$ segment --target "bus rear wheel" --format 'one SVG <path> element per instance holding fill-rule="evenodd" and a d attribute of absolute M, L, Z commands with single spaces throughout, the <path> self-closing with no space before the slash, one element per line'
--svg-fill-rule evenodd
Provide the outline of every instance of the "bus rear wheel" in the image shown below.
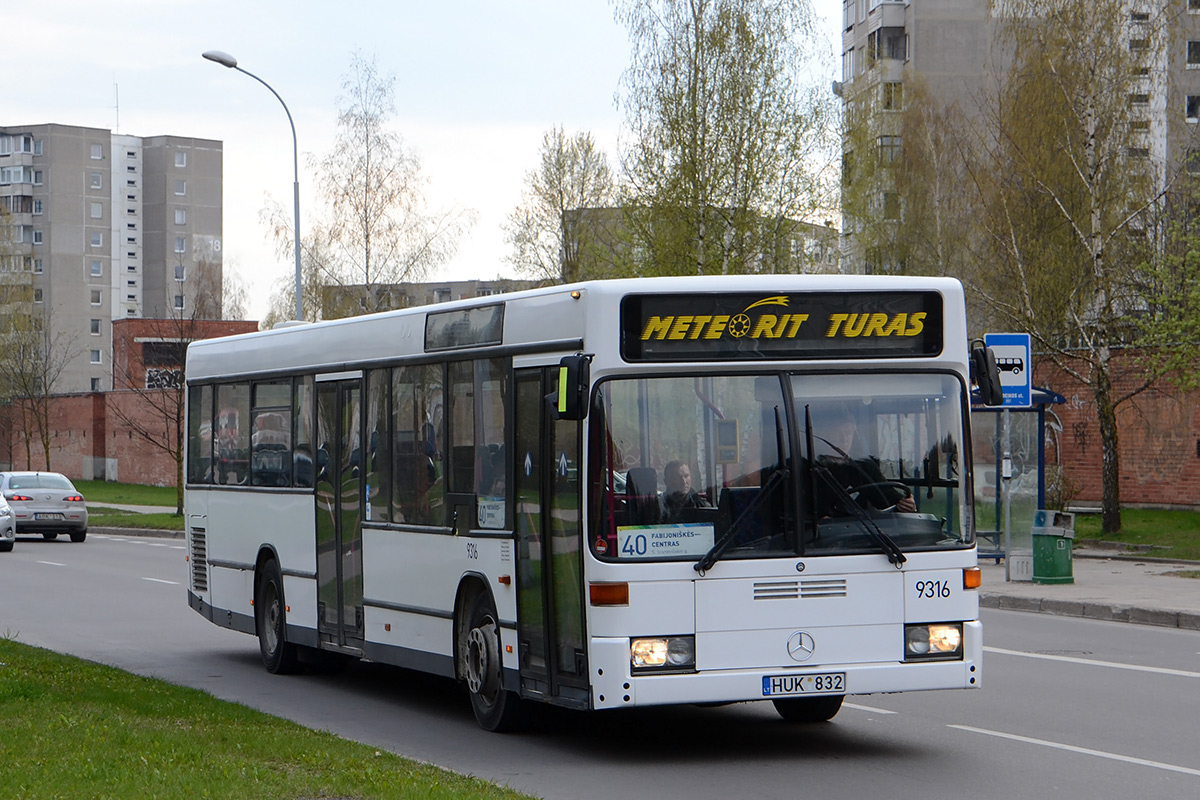
<path fill-rule="evenodd" d="M 480 593 L 471 602 L 460 648 L 465 660 L 465 675 L 473 712 L 480 726 L 486 730 L 496 732 L 512 731 L 523 727 L 525 720 L 524 704 L 516 693 L 504 689 L 501 676 L 502 663 L 499 625 L 493 604 L 486 593 Z"/>
<path fill-rule="evenodd" d="M 259 575 L 255 606 L 256 626 L 263 663 L 267 670 L 274 674 L 291 674 L 299 669 L 297 646 L 286 640 L 286 608 L 283 597 L 283 584 L 281 572 L 275 559 L 264 563 Z"/>
<path fill-rule="evenodd" d="M 796 723 L 815 723 L 828 721 L 834 717 L 840 709 L 844 700 L 844 696 L 820 696 L 818 697 L 788 698 L 780 698 L 771 700 L 777 712 L 786 721 Z"/>

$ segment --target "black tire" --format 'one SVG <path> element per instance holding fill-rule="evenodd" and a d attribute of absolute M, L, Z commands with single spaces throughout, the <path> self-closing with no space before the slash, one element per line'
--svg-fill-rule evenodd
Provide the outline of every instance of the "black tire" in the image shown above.
<path fill-rule="evenodd" d="M 841 708 L 844 697 L 839 695 L 831 696 L 778 698 L 771 700 L 778 714 L 788 722 L 805 724 L 825 722 L 833 718 Z"/>
<path fill-rule="evenodd" d="M 297 646 L 286 639 L 286 606 L 284 601 L 282 576 L 276 560 L 270 560 L 264 563 L 259 574 L 255 605 L 256 628 L 263 662 L 268 672 L 275 674 L 291 674 L 299 669 Z"/>
<path fill-rule="evenodd" d="M 12 552 L 14 545 L 14 541 L 4 541 L 0 543 L 0 552 Z"/>
<path fill-rule="evenodd" d="M 58 533 L 56 532 L 46 532 L 41 534 L 44 540 L 51 541 L 57 539 Z"/>
<path fill-rule="evenodd" d="M 87 530 L 85 529 L 81 531 L 72 531 L 70 534 L 71 541 L 77 543 L 84 542 L 86 538 L 87 534 Z"/>
<path fill-rule="evenodd" d="M 461 634 L 460 650 L 465 660 L 464 667 L 472 708 L 478 723 L 483 729 L 494 732 L 507 732 L 521 729 L 526 723 L 526 707 L 517 694 L 503 689 L 501 674 L 502 664 L 499 626 L 495 609 L 489 596 L 481 592 L 471 602 Z"/>

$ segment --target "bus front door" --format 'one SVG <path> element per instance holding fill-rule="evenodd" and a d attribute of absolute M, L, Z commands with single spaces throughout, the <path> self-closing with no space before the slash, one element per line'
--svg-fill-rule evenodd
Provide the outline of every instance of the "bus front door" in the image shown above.
<path fill-rule="evenodd" d="M 551 380 L 558 370 L 524 369 L 516 372 L 514 462 L 518 556 L 518 640 L 522 693 L 578 707 L 586 707 L 589 701 L 583 615 L 581 486 L 579 481 L 581 422 L 551 419 L 544 397 L 552 388 Z"/>
<path fill-rule="evenodd" d="M 361 648 L 364 633 L 361 528 L 363 454 L 361 380 L 336 380 L 317 383 L 318 453 L 316 492 L 316 515 L 318 606 L 318 628 L 321 640 L 337 647 Z"/>

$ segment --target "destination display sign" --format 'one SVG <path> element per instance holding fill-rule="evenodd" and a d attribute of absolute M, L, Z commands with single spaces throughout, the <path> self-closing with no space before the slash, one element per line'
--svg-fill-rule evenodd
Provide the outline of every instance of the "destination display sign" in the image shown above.
<path fill-rule="evenodd" d="M 621 356 L 628 362 L 745 359 L 831 359 L 913 357 L 937 356 L 942 350 L 943 308 L 940 293 L 927 291 L 902 292 L 845 292 L 750 294 L 632 295 L 623 299 L 621 309 Z"/>

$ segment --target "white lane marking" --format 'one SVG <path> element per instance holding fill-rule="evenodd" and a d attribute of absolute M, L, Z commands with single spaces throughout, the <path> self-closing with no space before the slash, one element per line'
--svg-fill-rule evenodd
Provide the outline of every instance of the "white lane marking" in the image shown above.
<path fill-rule="evenodd" d="M 1104 661 L 1084 658 L 1011 650 L 985 646 L 983 651 L 997 654 L 1008 655 L 1086 665 L 1097 666 L 1158 674 L 1192 678 L 1200 678 L 1200 672 L 1189 671 Z"/>
<path fill-rule="evenodd" d="M 179 583 L 175 581 L 166 580 L 142 576 L 142 580 L 158 583 L 170 585 L 179 585 Z"/>
<path fill-rule="evenodd" d="M 895 711 L 869 706 L 853 703 L 843 703 L 843 707 L 863 711 L 885 715 L 893 715 L 899 713 Z"/>
<path fill-rule="evenodd" d="M 1114 753 L 1012 734 L 986 729 L 962 725 L 948 725 L 950 728 L 1042 746 L 1144 766 L 1196 776 L 1200 776 L 1200 769 L 1185 767 Z"/>
<path fill-rule="evenodd" d="M 35 563 L 54 566 L 65 567 L 67 564 L 57 562 L 39 560 Z"/>

